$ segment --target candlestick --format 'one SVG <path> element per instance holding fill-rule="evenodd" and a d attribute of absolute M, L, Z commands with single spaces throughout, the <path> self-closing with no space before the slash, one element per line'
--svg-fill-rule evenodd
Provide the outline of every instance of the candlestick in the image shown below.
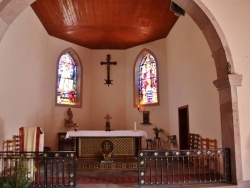
<path fill-rule="evenodd" d="M 134 130 L 136 130 L 136 122 L 134 122 Z"/>

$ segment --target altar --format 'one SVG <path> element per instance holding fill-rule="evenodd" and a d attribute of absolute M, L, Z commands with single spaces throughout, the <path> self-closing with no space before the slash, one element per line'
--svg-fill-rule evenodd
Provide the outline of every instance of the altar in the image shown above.
<path fill-rule="evenodd" d="M 66 137 L 67 138 L 75 138 L 76 142 L 75 145 L 77 156 L 77 157 L 82 158 L 102 158 L 101 145 L 101 144 L 104 140 L 108 140 L 112 142 L 114 146 L 114 150 L 112 154 L 112 157 L 116 158 L 135 157 L 137 156 L 138 152 L 141 148 L 141 138 L 143 137 L 147 138 L 147 134 L 145 131 L 139 130 L 125 130 L 103 131 L 99 130 L 91 131 L 88 130 L 84 131 L 71 131 L 67 132 Z"/>

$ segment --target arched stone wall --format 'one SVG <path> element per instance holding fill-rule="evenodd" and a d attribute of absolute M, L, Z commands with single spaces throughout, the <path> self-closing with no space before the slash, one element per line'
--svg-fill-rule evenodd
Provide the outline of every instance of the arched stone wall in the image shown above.
<path fill-rule="evenodd" d="M 230 148 L 231 154 L 231 163 L 232 183 L 238 184 L 236 183 L 242 179 L 242 173 L 241 150 L 240 143 L 239 120 L 238 104 L 237 91 L 237 87 L 241 85 L 242 76 L 234 74 L 235 73 L 230 50 L 225 37 L 219 25 L 211 13 L 200 0 L 172 0 L 177 4 L 186 11 L 186 12 L 194 21 L 202 31 L 210 47 L 215 63 L 217 75 L 217 80 L 213 82 L 219 92 L 221 120 L 222 138 L 222 146 Z M 23 10 L 32 4 L 36 0 L 3 0 L 0 4 L 0 40 L 2 39 L 9 26 Z M 231 74 L 228 74 L 227 68 L 228 62 L 231 66 Z"/>
<path fill-rule="evenodd" d="M 209 45 L 215 63 L 217 75 L 217 80 L 214 81 L 214 84 L 217 88 L 219 92 L 220 109 L 222 137 L 222 148 L 230 148 L 231 160 L 231 169 L 232 183 L 236 184 L 243 179 L 242 172 L 241 152 L 240 141 L 239 118 L 238 106 L 237 87 L 241 85 L 242 77 L 241 75 L 233 74 L 235 73 L 231 54 L 230 49 L 222 30 L 220 26 L 209 10 L 207 8 L 200 0 L 173 0 L 176 4 L 180 6 L 194 21 L 201 30 Z M 231 73 L 228 72 L 228 63 L 231 67 Z"/>

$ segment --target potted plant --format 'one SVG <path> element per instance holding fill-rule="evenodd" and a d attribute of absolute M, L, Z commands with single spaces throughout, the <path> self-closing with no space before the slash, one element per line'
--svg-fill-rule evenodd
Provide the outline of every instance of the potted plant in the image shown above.
<path fill-rule="evenodd" d="M 162 128 L 159 129 L 156 125 L 153 129 L 155 134 L 155 137 L 158 138 L 159 137 L 159 133 L 164 131 L 163 130 Z"/>
<path fill-rule="evenodd" d="M 175 144 L 176 142 L 176 135 L 170 135 L 172 136 L 167 136 L 167 139 L 165 141 L 169 143 Z"/>
<path fill-rule="evenodd" d="M 9 176 L 3 177 L 0 178 L 0 187 L 3 188 L 27 188 L 30 184 L 32 182 L 32 178 L 27 177 L 28 171 L 29 173 L 27 161 L 20 161 L 14 168 L 14 172 L 13 174 Z"/>

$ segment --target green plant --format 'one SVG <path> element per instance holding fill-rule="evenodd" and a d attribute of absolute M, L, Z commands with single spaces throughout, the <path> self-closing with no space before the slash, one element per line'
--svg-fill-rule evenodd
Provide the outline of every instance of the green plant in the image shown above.
<path fill-rule="evenodd" d="M 3 188 L 27 188 L 31 182 L 31 178 L 29 177 L 28 176 L 29 171 L 27 161 L 20 159 L 20 160 L 16 165 L 14 168 L 14 172 L 13 175 L 8 176 L 4 177 L 1 177 L 0 182 L 0 187 Z"/>
<path fill-rule="evenodd" d="M 158 129 L 156 125 L 153 129 L 155 133 L 156 134 L 160 134 L 158 133 L 163 132 L 163 129 L 161 127 L 159 130 L 159 127 Z"/>
<path fill-rule="evenodd" d="M 159 130 L 159 127 L 158 129 L 156 125 L 153 129 L 155 134 L 155 137 L 158 138 L 160 132 L 163 132 L 163 129 L 161 127 Z"/>

